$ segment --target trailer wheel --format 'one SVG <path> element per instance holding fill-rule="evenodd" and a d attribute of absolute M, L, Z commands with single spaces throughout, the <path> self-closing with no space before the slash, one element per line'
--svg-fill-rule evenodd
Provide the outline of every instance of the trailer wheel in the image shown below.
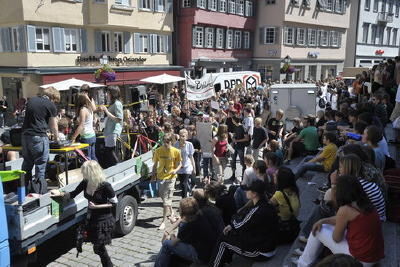
<path fill-rule="evenodd" d="M 138 205 L 136 199 L 129 195 L 125 195 L 118 204 L 119 213 L 118 221 L 116 224 L 116 232 L 122 235 L 125 235 L 130 233 L 134 227 L 135 226 L 138 213 Z"/>

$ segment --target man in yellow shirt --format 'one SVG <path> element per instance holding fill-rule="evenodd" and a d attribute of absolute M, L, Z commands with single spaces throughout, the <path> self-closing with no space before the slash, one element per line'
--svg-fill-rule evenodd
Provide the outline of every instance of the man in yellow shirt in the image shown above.
<path fill-rule="evenodd" d="M 165 229 L 165 223 L 167 219 L 167 215 L 173 216 L 174 214 L 172 207 L 172 199 L 176 180 L 177 176 L 177 172 L 181 167 L 181 155 L 180 151 L 172 146 L 172 137 L 170 134 L 166 134 L 163 138 L 163 145 L 154 152 L 153 159 L 154 164 L 153 167 L 153 179 L 158 179 L 160 182 L 159 191 L 159 195 L 162 199 L 163 203 L 163 220 L 159 228 L 161 230 Z"/>
<path fill-rule="evenodd" d="M 335 143 L 336 141 L 336 137 L 334 133 L 325 133 L 323 137 L 323 144 L 325 145 L 321 153 L 314 157 L 312 156 L 305 157 L 299 165 L 298 171 L 295 173 L 296 179 L 303 176 L 307 171 L 329 172 L 334 162 L 336 157 L 337 147 Z"/>

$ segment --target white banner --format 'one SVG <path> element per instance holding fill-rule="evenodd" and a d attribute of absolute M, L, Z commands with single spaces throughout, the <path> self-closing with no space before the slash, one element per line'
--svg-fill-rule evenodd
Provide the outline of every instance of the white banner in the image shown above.
<path fill-rule="evenodd" d="M 215 95 L 214 86 L 214 80 L 211 74 L 207 77 L 204 77 L 200 79 L 196 79 L 194 80 L 190 78 L 187 74 L 185 74 L 186 82 L 186 86 L 187 98 L 188 100 L 197 101 L 204 100 L 210 98 Z"/>

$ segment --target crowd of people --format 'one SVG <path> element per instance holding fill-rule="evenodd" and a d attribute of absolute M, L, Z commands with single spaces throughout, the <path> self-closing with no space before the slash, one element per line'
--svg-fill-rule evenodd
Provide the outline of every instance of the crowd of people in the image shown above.
<path fill-rule="evenodd" d="M 104 245 L 111 243 L 112 217 L 110 209 L 117 201 L 111 186 L 105 182 L 100 165 L 105 168 L 115 165 L 121 159 L 116 152 L 117 141 L 123 131 L 134 134 L 130 141 L 133 148 L 142 135 L 154 146 L 153 167 L 149 180 L 157 181 L 163 205 L 163 219 L 158 229 L 165 232 L 155 266 L 170 266 L 175 259 L 221 267 L 232 260 L 232 255 L 236 254 L 258 261 L 266 261 L 276 254 L 278 245 L 293 243 L 297 239 L 306 246 L 294 250 L 292 262 L 300 266 L 310 266 L 320 261 L 322 248 L 326 247 L 335 255 L 321 261 L 317 267 L 333 261 L 353 262 L 351 266 L 372 266 L 384 258 L 384 245 L 382 225 L 387 216 L 386 207 L 389 201 L 383 171 L 395 167 L 395 162 L 389 153 L 388 142 L 399 143 L 400 135 L 396 122 L 400 115 L 400 58 L 397 57 L 358 75 L 350 88 L 340 78 L 317 83 L 319 90 L 316 102 L 320 108 L 316 114 L 306 114 L 289 120 L 282 109 L 271 112 L 268 81 L 263 88 L 245 89 L 239 86 L 225 92 L 219 91 L 210 99 L 199 101 L 188 101 L 183 87 L 175 86 L 165 98 L 154 85 L 148 91 L 149 105 L 144 111 L 139 104 L 124 110 L 118 86 L 111 86 L 106 90 L 110 106 L 97 106 L 87 87 L 83 86 L 75 101 L 75 119 L 64 112 L 57 113 L 56 104 L 61 96 L 54 88 L 45 89 L 40 96 L 31 98 L 26 105 L 23 127 L 23 168 L 28 174 L 27 184 L 30 192 L 47 193 L 45 174 L 49 151 L 47 129 L 51 128 L 53 140 L 68 139 L 89 144 L 87 156 L 90 160 L 81 167 L 84 181 L 71 193 L 52 191 L 54 197 L 73 198 L 83 190 L 89 202 L 89 208 L 95 210 L 91 223 L 94 232 L 94 251 L 101 256 L 103 266 L 113 266 Z M 318 189 L 322 196 L 314 201 L 315 206 L 301 229 L 298 217 L 301 204 L 301 191 L 297 185 L 298 179 L 309 179 L 309 170 L 326 175 L 326 184 Z M 103 128 L 106 158 L 102 161 L 96 151 L 96 130 L 98 112 L 107 117 Z M 179 212 L 175 213 L 172 202 L 177 180 L 182 198 L 179 204 Z M 393 122 L 397 140 L 386 140 L 385 126 Z M 292 163 L 297 158 L 303 159 L 294 168 Z M 231 169 L 232 177 L 226 178 L 227 168 Z M 36 165 L 36 175 L 32 178 L 31 171 Z M 204 140 L 204 131 L 209 138 Z"/>

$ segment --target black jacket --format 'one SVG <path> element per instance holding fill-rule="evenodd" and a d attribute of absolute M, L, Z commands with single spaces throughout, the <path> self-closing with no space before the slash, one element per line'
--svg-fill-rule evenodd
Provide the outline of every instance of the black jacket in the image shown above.
<path fill-rule="evenodd" d="M 241 249 L 248 251 L 258 251 L 264 253 L 273 251 L 276 247 L 276 234 L 278 231 L 278 217 L 275 208 L 265 199 L 261 199 L 257 204 L 234 216 L 231 225 L 233 229 L 231 234 L 237 235 L 241 244 Z"/>

